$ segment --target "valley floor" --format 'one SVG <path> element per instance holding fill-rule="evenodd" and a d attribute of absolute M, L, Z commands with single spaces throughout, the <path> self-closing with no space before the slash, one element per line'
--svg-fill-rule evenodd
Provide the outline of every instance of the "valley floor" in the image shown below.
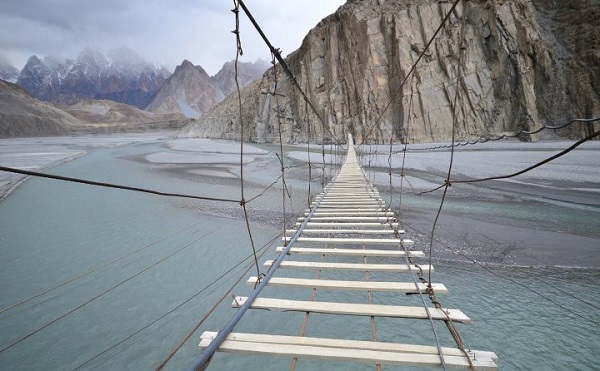
<path fill-rule="evenodd" d="M 468 184 L 454 184 L 450 187 L 436 232 L 435 257 L 445 260 L 479 261 L 493 264 L 574 267 L 600 267 L 600 168 L 596 165 L 600 154 L 600 140 L 586 144 L 553 162 L 515 178 Z M 218 195 L 228 191 L 231 198 L 239 197 L 239 143 L 218 140 L 196 139 L 174 139 L 174 133 L 165 133 L 16 139 L 0 139 L 0 165 L 36 171 L 44 170 L 81 156 L 95 149 L 141 143 L 163 143 L 156 152 L 132 159 L 165 176 L 198 182 L 197 194 Z M 409 151 L 404 162 L 406 176 L 402 181 L 399 175 L 402 164 L 402 145 L 394 146 L 391 162 L 392 172 L 390 181 L 387 146 L 360 146 L 357 150 L 367 174 L 395 210 L 400 210 L 400 218 L 409 238 L 413 239 L 420 250 L 428 250 L 432 223 L 440 203 L 441 191 L 420 194 L 443 184 L 449 164 L 449 150 Z M 472 179 L 513 173 L 555 154 L 572 143 L 567 141 L 527 143 L 507 141 L 502 143 L 484 144 L 456 151 L 451 179 Z M 275 180 L 279 173 L 276 145 L 245 145 L 249 195 L 257 194 Z M 288 222 L 301 213 L 306 205 L 306 145 L 287 146 L 288 186 L 295 190 L 288 213 Z M 269 200 L 257 201 L 251 216 L 259 222 L 278 226 L 282 221 L 281 205 L 273 200 L 282 196 L 278 185 L 269 191 Z M 25 177 L 0 171 L 0 197 L 6 197 Z M 216 206 L 213 211 L 239 218 L 241 214 L 238 204 Z M 316 167 L 321 159 L 321 147 L 315 144 L 311 149 L 311 161 Z M 313 170 L 313 193 L 320 190 L 319 170 Z M 335 156 L 326 155 L 325 162 L 330 163 Z M 432 145 L 418 145 L 411 148 L 426 148 Z"/>

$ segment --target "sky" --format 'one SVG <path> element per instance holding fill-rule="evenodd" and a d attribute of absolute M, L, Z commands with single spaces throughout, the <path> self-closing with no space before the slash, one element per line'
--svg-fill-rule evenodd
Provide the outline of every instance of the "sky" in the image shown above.
<path fill-rule="evenodd" d="M 235 38 L 231 32 L 235 27 L 235 19 L 232 11 L 234 1 L 224 0 L 0 0 L 0 57 L 18 69 L 23 67 L 30 56 L 54 56 L 74 59 L 83 50 L 88 47 L 105 51 L 123 46 L 133 49 L 150 62 L 165 66 L 171 71 L 185 59 L 203 67 L 210 75 L 215 75 L 224 63 L 236 57 Z M 284 57 L 299 47 L 304 37 L 321 19 L 334 12 L 346 0 L 243 0 L 246 5 L 273 45 L 281 50 Z M 240 34 L 244 53 L 242 61 L 253 62 L 259 59 L 270 61 L 270 53 L 245 15 L 241 12 Z"/>

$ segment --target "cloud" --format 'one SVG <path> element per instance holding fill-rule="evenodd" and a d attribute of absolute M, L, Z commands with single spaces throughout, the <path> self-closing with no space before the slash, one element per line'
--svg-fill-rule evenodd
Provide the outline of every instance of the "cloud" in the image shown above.
<path fill-rule="evenodd" d="M 123 45 L 132 48 L 149 60 L 165 65 L 171 69 L 186 59 L 201 65 L 211 74 L 216 73 L 225 62 L 235 57 L 235 39 L 231 32 L 235 26 L 233 13 L 229 10 L 233 7 L 233 2 L 221 0 L 204 0 L 197 2 L 186 0 L 105 0 L 101 1 L 57 0 L 52 1 L 38 0 L 1 0 L 0 8 L 0 52 L 17 67 L 21 68 L 29 57 L 34 54 L 41 56 L 52 55 L 74 58 L 87 46 L 105 50 Z M 321 19 L 336 10 L 345 1 L 341 0 L 245 0 L 246 4 L 275 47 L 281 48 L 285 56 L 297 48 L 308 31 Z M 243 60 L 270 59 L 269 52 L 254 29 L 242 13 L 241 34 L 244 51 Z"/>

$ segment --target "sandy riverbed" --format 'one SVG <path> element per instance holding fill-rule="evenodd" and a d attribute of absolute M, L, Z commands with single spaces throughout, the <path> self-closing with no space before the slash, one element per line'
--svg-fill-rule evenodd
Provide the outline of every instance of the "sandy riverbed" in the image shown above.
<path fill-rule="evenodd" d="M 433 256 L 445 259 L 474 260 L 500 264 L 600 267 L 600 169 L 597 165 L 600 154 L 600 142 L 591 142 L 551 163 L 515 178 L 469 185 L 457 184 L 450 188 L 436 233 Z M 164 145 L 158 151 L 135 160 L 169 176 L 194 178 L 203 194 L 225 189 L 234 195 L 239 184 L 239 143 L 204 139 L 173 139 L 170 133 L 153 134 L 13 139 L 0 140 L 0 165 L 37 171 L 47 169 L 85 154 L 94 149 L 138 143 L 162 141 Z M 408 152 L 405 162 L 406 176 L 402 183 L 402 199 L 399 194 L 402 153 L 396 153 L 392 158 L 392 175 L 390 184 L 387 146 L 360 146 L 357 151 L 364 154 L 362 161 L 367 174 L 382 192 L 393 192 L 385 196 L 399 212 L 408 238 L 414 239 L 419 249 L 428 250 L 432 223 L 439 205 L 441 192 L 418 196 L 420 192 L 432 189 L 443 183 L 449 162 L 449 150 Z M 571 145 L 568 141 L 528 143 L 508 142 L 490 143 L 457 150 L 451 179 L 470 179 L 512 173 L 550 156 Z M 279 169 L 275 146 L 261 146 L 245 145 L 245 178 L 248 183 L 247 198 L 257 195 L 277 178 Z M 289 217 L 297 216 L 306 206 L 306 145 L 298 145 L 287 153 L 287 183 L 294 193 L 288 211 Z M 278 185 L 269 191 L 269 196 L 250 204 L 251 216 L 263 223 L 279 223 L 282 215 L 275 200 L 282 195 Z M 0 171 L 0 196 L 6 196 L 24 177 Z M 214 208 L 235 217 L 240 217 L 240 206 L 233 204 Z M 316 167 L 321 160 L 320 147 L 315 145 L 311 161 Z M 312 191 L 319 189 L 319 170 L 313 169 L 314 180 Z M 333 156 L 326 155 L 325 163 L 332 162 Z M 182 200 L 181 207 L 195 207 Z M 403 146 L 395 146 L 393 151 L 400 151 Z"/>

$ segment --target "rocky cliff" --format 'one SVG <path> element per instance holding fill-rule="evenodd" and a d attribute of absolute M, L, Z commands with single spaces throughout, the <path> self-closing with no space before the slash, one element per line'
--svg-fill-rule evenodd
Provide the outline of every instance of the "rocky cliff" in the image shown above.
<path fill-rule="evenodd" d="M 149 111 L 157 113 L 167 113 L 178 112 L 189 118 L 198 118 L 211 107 L 215 105 L 220 99 L 208 73 L 200 66 L 194 66 L 189 60 L 184 60 L 182 64 L 176 67 L 175 71 L 165 82 L 153 100 L 147 108 Z"/>
<path fill-rule="evenodd" d="M 152 102 L 147 108 L 150 111 L 158 113 L 180 113 L 189 118 L 198 118 L 228 95 L 235 90 L 235 71 L 233 62 L 227 62 L 217 74 L 211 77 L 201 66 L 195 66 L 189 61 L 185 60 L 175 71 L 163 85 Z M 240 86 L 244 86 L 261 77 L 268 66 L 266 62 L 260 60 L 254 63 L 247 62 L 238 64 L 238 79 Z"/>
<path fill-rule="evenodd" d="M 327 128 L 322 128 L 282 71 L 278 71 L 277 97 L 271 94 L 274 85 L 272 70 L 265 74 L 262 81 L 250 85 L 241 92 L 244 105 L 242 117 L 250 141 L 272 141 L 279 121 L 273 111 L 278 102 L 280 108 L 284 140 L 288 142 L 305 141 L 309 124 L 314 141 L 341 139 L 352 132 L 357 140 L 382 143 L 391 140 L 417 142 L 446 141 L 451 138 L 453 113 L 458 117 L 456 128 L 457 139 L 462 140 L 562 123 L 573 118 L 600 116 L 600 2 L 593 0 L 511 0 L 476 0 L 461 2 L 418 65 L 414 76 L 401 83 L 452 5 L 451 1 L 417 0 L 350 0 L 334 14 L 324 19 L 308 33 L 299 49 L 287 57 L 287 62 L 300 85 L 317 108 Z M 239 139 L 237 97 L 230 96 L 192 125 L 185 128 L 180 135 Z M 573 126 L 558 133 L 563 136 L 578 137 L 589 131 L 591 127 Z M 452 108 L 458 88 L 457 109 Z"/>

